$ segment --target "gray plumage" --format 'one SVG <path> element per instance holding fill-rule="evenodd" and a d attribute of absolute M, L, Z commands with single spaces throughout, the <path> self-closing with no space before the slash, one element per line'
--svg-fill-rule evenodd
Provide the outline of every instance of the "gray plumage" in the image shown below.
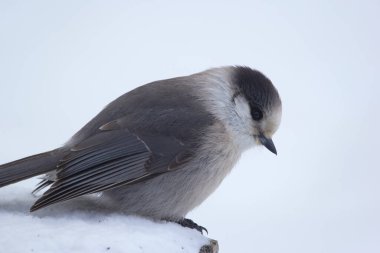
<path fill-rule="evenodd" d="M 142 86 L 123 95 L 111 103 L 79 131 L 61 148 L 6 164 L 0 166 L 0 187 L 37 175 L 47 173 L 46 177 L 38 189 L 51 186 L 32 207 L 31 211 L 59 202 L 97 192 L 102 192 L 99 201 L 110 207 L 129 213 L 160 219 L 178 220 L 183 218 L 189 211 L 198 205 L 213 192 L 232 168 L 244 150 L 259 142 L 275 153 L 275 148 L 270 138 L 279 126 L 281 115 L 281 102 L 277 92 L 269 79 L 259 72 L 245 67 L 225 67 L 214 69 L 188 76 L 153 82 Z M 259 111 L 254 117 L 261 116 L 264 118 L 254 121 L 251 115 L 254 110 Z"/>

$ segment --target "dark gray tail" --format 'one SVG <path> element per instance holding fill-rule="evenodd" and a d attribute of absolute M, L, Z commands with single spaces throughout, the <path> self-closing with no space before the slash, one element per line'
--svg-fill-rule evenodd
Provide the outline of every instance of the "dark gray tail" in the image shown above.
<path fill-rule="evenodd" d="M 38 175 L 46 173 L 55 169 L 59 161 L 64 155 L 64 151 L 61 149 L 57 149 L 55 150 L 35 155 L 18 160 L 11 162 L 6 164 L 0 165 L 0 187 L 1 187 L 26 179 Z"/>

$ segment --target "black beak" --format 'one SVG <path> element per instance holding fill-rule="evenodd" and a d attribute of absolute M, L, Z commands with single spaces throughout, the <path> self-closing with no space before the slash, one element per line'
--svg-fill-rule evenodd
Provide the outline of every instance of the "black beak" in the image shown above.
<path fill-rule="evenodd" d="M 258 137 L 259 140 L 261 144 L 267 148 L 268 150 L 277 155 L 276 147 L 275 146 L 272 140 L 273 139 L 267 138 L 262 134 L 261 133 Z"/>

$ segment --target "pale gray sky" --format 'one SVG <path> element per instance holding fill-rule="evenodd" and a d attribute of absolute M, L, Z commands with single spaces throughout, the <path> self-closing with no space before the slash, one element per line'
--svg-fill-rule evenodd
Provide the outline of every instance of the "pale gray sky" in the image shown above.
<path fill-rule="evenodd" d="M 154 80 L 189 74 L 212 67 L 224 65 L 247 65 L 266 73 L 279 90 L 283 103 L 283 122 L 274 139 L 279 153 L 277 157 L 262 148 L 247 152 L 231 174 L 217 191 L 202 205 L 189 215 L 210 231 L 209 236 L 219 240 L 221 252 L 274 252 L 311 253 L 332 252 L 380 252 L 380 177 L 378 151 L 380 121 L 379 117 L 380 23 L 380 1 L 196 1 L 151 1 L 0 1 L 0 163 L 54 148 L 63 143 L 111 100 L 135 87 Z"/>

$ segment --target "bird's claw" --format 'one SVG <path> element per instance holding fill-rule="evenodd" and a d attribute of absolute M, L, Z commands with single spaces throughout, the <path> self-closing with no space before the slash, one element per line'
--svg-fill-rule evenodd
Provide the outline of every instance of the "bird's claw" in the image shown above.
<path fill-rule="evenodd" d="M 191 229 L 195 229 L 201 233 L 202 235 L 204 230 L 208 235 L 208 230 L 204 227 L 199 225 L 190 219 L 188 219 L 184 218 L 184 219 L 177 221 L 178 224 L 184 227 L 191 228 Z"/>

